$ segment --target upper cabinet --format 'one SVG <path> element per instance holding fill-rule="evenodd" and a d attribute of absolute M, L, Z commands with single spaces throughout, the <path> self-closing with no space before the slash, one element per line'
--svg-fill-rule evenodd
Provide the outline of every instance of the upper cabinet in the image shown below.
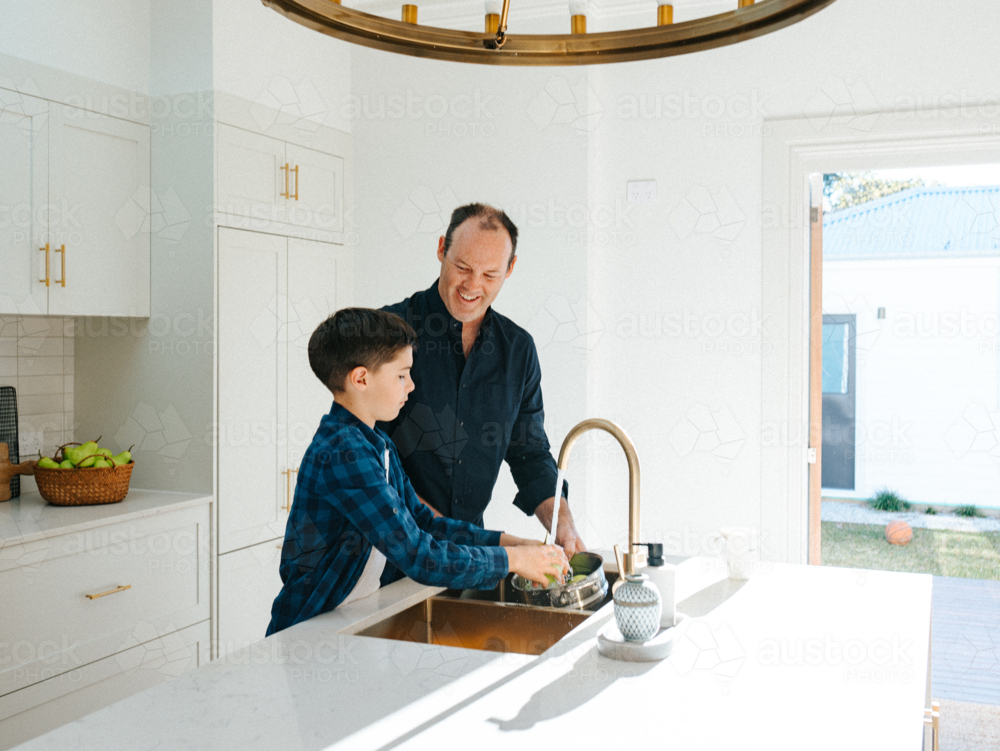
<path fill-rule="evenodd" d="M 45 283 L 45 269 L 42 212 L 48 200 L 48 102 L 0 89 L 0 268 L 0 313 L 10 314 L 43 315 L 48 312 L 48 288 Z"/>
<path fill-rule="evenodd" d="M 148 316 L 150 312 L 150 140 L 147 126 L 0 90 L 0 210 L 9 216 L 0 215 L 0 257 L 5 273 L 0 276 L 0 313 L 29 315 Z"/>
<path fill-rule="evenodd" d="M 317 231 L 309 236 L 329 242 L 343 243 L 344 161 L 341 157 L 219 123 L 217 128 L 218 148 L 217 211 L 236 227 L 293 235 L 296 227 Z"/>

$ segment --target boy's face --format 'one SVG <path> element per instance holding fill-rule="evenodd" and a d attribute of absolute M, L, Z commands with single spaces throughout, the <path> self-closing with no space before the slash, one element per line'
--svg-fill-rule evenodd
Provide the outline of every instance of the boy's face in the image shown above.
<path fill-rule="evenodd" d="M 365 401 L 376 420 L 386 422 L 395 419 L 407 399 L 408 395 L 415 387 L 410 375 L 413 362 L 413 347 L 406 346 L 399 351 L 394 358 L 380 367 L 373 373 L 369 372 Z"/>

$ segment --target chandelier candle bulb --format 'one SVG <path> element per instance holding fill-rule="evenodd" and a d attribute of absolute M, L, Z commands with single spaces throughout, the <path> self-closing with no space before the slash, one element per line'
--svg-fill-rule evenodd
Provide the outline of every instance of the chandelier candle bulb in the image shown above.
<path fill-rule="evenodd" d="M 673 25 L 673 5 L 669 2 L 659 2 L 657 12 L 657 25 L 660 26 Z"/>
<path fill-rule="evenodd" d="M 500 16 L 502 9 L 502 4 L 501 0 L 485 0 L 485 32 L 488 34 L 495 34 L 499 28 Z"/>
<path fill-rule="evenodd" d="M 587 4 L 586 0 L 570 0 L 569 9 L 571 16 L 571 34 L 587 34 Z"/>

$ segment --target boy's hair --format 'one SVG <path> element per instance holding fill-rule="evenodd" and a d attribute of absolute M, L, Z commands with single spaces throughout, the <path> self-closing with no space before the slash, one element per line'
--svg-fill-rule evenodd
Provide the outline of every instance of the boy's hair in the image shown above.
<path fill-rule="evenodd" d="M 397 315 L 383 311 L 364 308 L 346 308 L 338 311 L 320 324 L 310 337 L 308 348 L 310 366 L 317 377 L 334 393 L 342 393 L 345 389 L 346 378 L 353 369 L 362 366 L 373 372 L 394 358 L 400 350 L 408 346 L 416 349 L 418 340 L 414 329 Z"/>

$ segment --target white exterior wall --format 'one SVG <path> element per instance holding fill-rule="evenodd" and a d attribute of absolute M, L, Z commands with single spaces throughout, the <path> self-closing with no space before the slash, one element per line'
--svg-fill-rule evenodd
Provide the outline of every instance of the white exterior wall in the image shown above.
<path fill-rule="evenodd" d="M 824 262 L 824 314 L 849 313 L 857 315 L 857 433 L 856 492 L 826 490 L 829 497 L 870 498 L 878 489 L 889 488 L 914 503 L 1000 506 L 1000 447 L 1000 393 L 1000 259 L 929 260 L 831 261 Z M 886 319 L 877 320 L 877 309 L 886 308 Z"/>

